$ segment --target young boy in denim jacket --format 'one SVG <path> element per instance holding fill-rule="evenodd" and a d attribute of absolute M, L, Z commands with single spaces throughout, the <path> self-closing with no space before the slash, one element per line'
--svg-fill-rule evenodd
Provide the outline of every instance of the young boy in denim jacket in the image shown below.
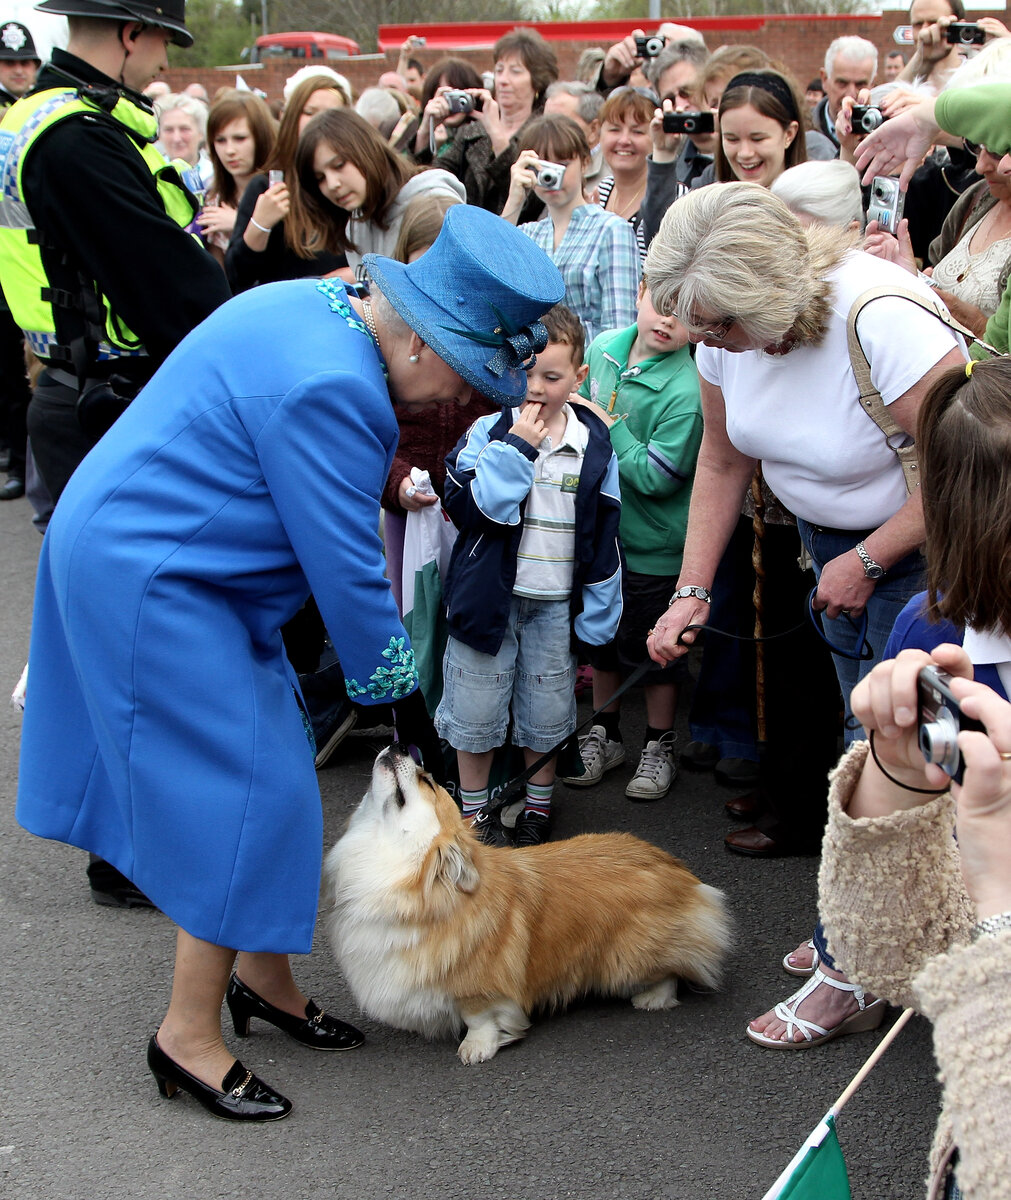
<path fill-rule="evenodd" d="M 627 561 L 624 610 L 614 643 L 590 650 L 588 657 L 594 669 L 593 704 L 597 710 L 618 687 L 622 678 L 646 659 L 646 637 L 655 620 L 666 610 L 680 571 L 693 476 L 702 433 L 702 422 L 698 376 L 688 348 L 688 332 L 672 317 L 661 317 L 655 310 L 644 282 L 639 288 L 637 323 L 631 327 L 598 335 L 590 347 L 588 377 L 579 389 L 606 422 L 618 463 L 622 502 L 620 533 Z M 662 670 L 657 666 L 644 677 L 647 729 L 638 767 L 625 792 L 634 801 L 653 801 L 668 793 L 676 774 L 673 727 L 679 681 L 684 678 L 684 662 Z M 565 780 L 571 785 L 591 786 L 626 759 L 619 723 L 619 702 L 614 702 L 580 743 L 585 774 Z"/>
<path fill-rule="evenodd" d="M 522 748 L 528 766 L 576 729 L 574 640 L 600 646 L 612 640 L 620 617 L 622 563 L 618 535 L 620 504 L 617 463 L 604 424 L 584 407 L 567 402 L 585 375 L 582 325 L 570 310 L 559 304 L 543 318 L 550 341 L 528 373 L 527 399 L 522 406 L 478 419 L 448 457 L 444 504 L 459 531 L 444 589 L 450 635 L 444 661 L 444 693 L 435 718 L 436 728 L 457 752 L 464 817 L 474 818 L 488 801 L 488 778 L 495 749 L 505 743 L 511 710 L 513 742 Z M 554 759 L 531 778 L 514 833 L 515 845 L 536 845 L 547 839 L 555 768 Z M 507 835 L 498 824 L 482 821 L 474 827 L 484 842 L 505 844 Z"/>

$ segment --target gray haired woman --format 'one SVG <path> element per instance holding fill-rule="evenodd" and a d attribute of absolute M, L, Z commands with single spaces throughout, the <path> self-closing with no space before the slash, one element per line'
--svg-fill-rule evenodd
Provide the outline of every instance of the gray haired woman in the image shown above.
<path fill-rule="evenodd" d="M 930 291 L 896 267 L 858 251 L 836 229 L 815 225 L 805 228 L 780 199 L 756 184 L 736 183 L 695 191 L 670 208 L 647 255 L 645 272 L 656 309 L 678 316 L 696 343 L 705 429 L 698 462 L 679 586 L 647 644 L 657 662 L 673 661 L 689 648 L 678 639 L 687 626 L 706 624 L 714 574 L 735 523 L 756 464 L 761 461 L 766 482 L 797 519 L 801 539 L 812 558 L 818 583 L 814 605 L 824 611 L 826 633 L 835 646 L 854 640 L 847 618 L 868 615 L 867 639 L 878 659 L 902 605 L 922 586 L 923 519 L 919 493 L 907 496 L 901 465 L 878 426 L 864 413 L 847 346 L 847 318 L 854 300 L 869 288 Z M 876 388 L 898 424 L 912 437 L 923 396 L 936 374 L 966 358 L 961 339 L 908 298 L 885 294 L 865 306 L 856 325 Z M 763 1046 L 786 1049 L 812 1046 L 842 1033 L 877 1027 L 884 1007 L 837 971 L 818 935 L 815 969 L 801 991 L 749 1025 L 748 1036 Z M 833 656 L 844 698 L 874 663 Z"/>

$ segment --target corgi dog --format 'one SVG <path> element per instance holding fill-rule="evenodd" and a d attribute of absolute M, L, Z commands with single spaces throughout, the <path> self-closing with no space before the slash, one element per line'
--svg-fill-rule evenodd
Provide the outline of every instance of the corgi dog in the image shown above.
<path fill-rule="evenodd" d="M 587 994 L 627 997 L 639 1009 L 674 1008 L 678 978 L 714 989 L 731 942 L 731 928 L 722 893 L 700 882 L 683 864 L 657 847 L 626 833 L 594 834 L 522 849 L 485 847 L 470 831 L 451 796 L 417 765 L 404 749 L 393 745 L 377 757 L 368 791 L 326 860 L 324 904 L 329 903 L 328 930 L 339 965 L 361 1008 L 379 1021 L 431 1037 L 457 1036 L 467 1028 L 457 1054 L 466 1065 L 491 1059 L 502 1046 L 524 1037 L 534 1011 L 558 1009 Z"/>

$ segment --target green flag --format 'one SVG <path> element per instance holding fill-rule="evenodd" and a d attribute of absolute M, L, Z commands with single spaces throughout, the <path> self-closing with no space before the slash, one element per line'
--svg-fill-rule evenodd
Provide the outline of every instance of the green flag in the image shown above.
<path fill-rule="evenodd" d="M 829 1113 L 818 1125 L 773 1186 L 762 1200 L 852 1200 L 845 1161 L 836 1134 L 834 1114 Z"/>

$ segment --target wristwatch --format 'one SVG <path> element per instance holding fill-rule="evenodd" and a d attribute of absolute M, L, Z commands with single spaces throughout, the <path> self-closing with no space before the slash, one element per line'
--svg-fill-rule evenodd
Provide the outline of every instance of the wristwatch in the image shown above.
<path fill-rule="evenodd" d="M 883 567 L 871 558 L 863 542 L 859 541 L 854 548 L 862 563 L 865 577 L 871 580 L 878 580 L 884 575 L 885 571 Z"/>
<path fill-rule="evenodd" d="M 710 604 L 712 600 L 711 592 L 706 588 L 699 586 L 692 585 L 690 586 L 684 586 L 675 591 L 669 599 L 669 606 L 679 599 L 691 596 Z"/>

